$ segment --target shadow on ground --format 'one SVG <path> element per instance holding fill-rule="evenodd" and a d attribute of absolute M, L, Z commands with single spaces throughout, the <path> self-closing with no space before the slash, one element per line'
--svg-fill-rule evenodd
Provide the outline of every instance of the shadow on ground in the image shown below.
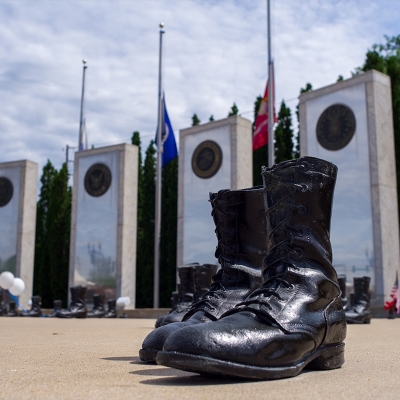
<path fill-rule="evenodd" d="M 113 361 L 122 361 L 129 362 L 132 364 L 143 364 L 138 356 L 123 356 L 119 357 L 109 357 L 101 358 L 102 360 Z"/>
<path fill-rule="evenodd" d="M 222 379 L 218 377 L 206 376 L 199 375 L 171 368 L 155 368 L 153 369 L 146 369 L 130 372 L 130 374 L 142 376 L 156 377 L 160 377 L 160 378 L 144 380 L 140 382 L 142 384 L 160 386 L 158 385 L 179 386 L 195 386 L 216 385 L 235 384 L 249 382 L 248 380 L 240 379 Z"/>

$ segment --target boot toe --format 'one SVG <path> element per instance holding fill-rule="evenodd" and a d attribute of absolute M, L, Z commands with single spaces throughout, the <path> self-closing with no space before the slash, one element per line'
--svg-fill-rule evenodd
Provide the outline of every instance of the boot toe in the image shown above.
<path fill-rule="evenodd" d="M 289 365 L 295 362 L 314 349 L 315 343 L 302 333 L 286 335 L 279 327 L 268 325 L 257 320 L 251 312 L 242 312 L 225 317 L 218 321 L 184 328 L 175 333 L 171 334 L 165 342 L 163 352 L 186 354 L 233 362 L 238 362 L 244 365 L 261 366 L 265 367 Z"/>
<path fill-rule="evenodd" d="M 147 362 L 155 362 L 155 357 L 158 351 L 162 350 L 165 342 L 169 336 L 178 330 L 187 325 L 187 322 L 176 322 L 178 323 L 173 323 L 157 328 L 148 334 L 142 344 L 142 348 L 139 355 L 142 361 Z"/>

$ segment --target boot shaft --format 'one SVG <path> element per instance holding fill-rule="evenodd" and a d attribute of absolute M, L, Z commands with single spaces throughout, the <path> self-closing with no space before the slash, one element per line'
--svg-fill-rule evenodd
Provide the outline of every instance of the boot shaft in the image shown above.
<path fill-rule="evenodd" d="M 85 298 L 86 292 L 86 287 L 83 287 L 79 285 L 80 286 L 75 286 L 70 288 L 71 296 L 71 306 L 74 305 L 74 306 L 78 304 L 81 305 L 86 306 Z"/>
<path fill-rule="evenodd" d="M 210 289 L 212 282 L 212 278 L 217 272 L 217 265 L 213 264 L 206 264 L 199 266 L 194 269 L 194 278 L 195 288 L 194 297 L 193 301 L 195 302 L 199 301 L 202 296 Z"/>
<path fill-rule="evenodd" d="M 340 290 L 336 272 L 331 264 L 332 254 L 329 237 L 330 222 L 334 189 L 337 171 L 337 167 L 328 162 L 310 157 L 304 157 L 299 159 L 280 163 L 271 168 L 263 168 L 264 200 L 268 237 L 268 254 L 265 258 L 263 278 L 264 282 L 262 286 L 251 294 L 242 304 L 245 310 L 256 310 L 263 318 L 274 322 L 287 332 L 301 332 L 313 335 L 316 344 L 340 342 L 344 339 L 346 332 L 346 323 L 340 296 Z"/>
<path fill-rule="evenodd" d="M 180 281 L 180 302 L 190 302 L 193 300 L 194 286 L 194 264 L 189 264 L 178 268 L 178 273 Z"/>
<path fill-rule="evenodd" d="M 92 308 L 102 310 L 104 309 L 104 296 L 100 294 L 97 294 L 93 295 L 93 299 L 94 307 Z"/>
<path fill-rule="evenodd" d="M 56 311 L 61 310 L 62 308 L 62 301 L 60 300 L 54 300 L 53 303 L 53 310 Z"/>
<path fill-rule="evenodd" d="M 210 193 L 210 202 L 212 206 L 212 215 L 215 225 L 215 231 L 218 243 L 215 254 L 222 268 L 213 276 L 210 289 L 194 304 L 189 312 L 184 317 L 183 322 L 193 318 L 199 321 L 219 319 L 225 313 L 233 308 L 261 285 L 263 260 L 267 253 L 267 238 L 263 198 L 263 190 L 261 186 L 240 190 L 222 190 L 216 193 Z"/>
<path fill-rule="evenodd" d="M 369 289 L 370 285 L 370 282 L 371 278 L 366 276 L 362 277 L 355 277 L 353 278 L 354 288 L 354 304 L 357 304 L 361 302 L 369 303 L 370 299 Z"/>
<path fill-rule="evenodd" d="M 39 296 L 34 296 L 31 298 L 32 304 L 32 310 L 36 309 L 40 309 L 41 303 L 41 297 Z"/>
<path fill-rule="evenodd" d="M 115 311 L 116 307 L 116 300 L 108 300 L 107 303 L 108 307 L 108 311 Z"/>
<path fill-rule="evenodd" d="M 112 299 L 107 301 L 108 307 L 108 309 L 104 316 L 106 318 L 117 318 L 116 307 L 116 300 Z"/>
<path fill-rule="evenodd" d="M 264 168 L 262 173 L 265 190 L 264 201 L 267 219 L 267 229 L 269 233 L 268 254 L 265 265 L 271 265 L 283 260 L 289 263 L 307 262 L 311 267 L 315 265 L 320 270 L 329 278 L 337 281 L 337 275 L 331 264 L 332 258 L 332 251 L 330 241 L 330 223 L 334 189 L 336 181 L 337 167 L 329 162 L 311 157 L 302 157 L 302 158 L 281 163 L 269 169 Z"/>
<path fill-rule="evenodd" d="M 171 308 L 173 308 L 178 304 L 179 300 L 179 288 L 180 284 L 178 284 L 178 290 L 172 292 L 171 295 L 170 302 L 171 300 Z"/>
<path fill-rule="evenodd" d="M 236 270 L 241 269 L 248 273 L 258 276 L 263 264 L 263 260 L 267 251 L 267 245 L 266 226 L 264 214 L 263 193 L 263 188 L 260 186 L 252 188 L 240 190 L 222 190 L 216 193 L 210 193 L 210 202 L 212 206 L 212 215 L 216 228 L 215 230 L 218 242 L 215 255 L 225 272 L 228 272 L 234 264 Z"/>

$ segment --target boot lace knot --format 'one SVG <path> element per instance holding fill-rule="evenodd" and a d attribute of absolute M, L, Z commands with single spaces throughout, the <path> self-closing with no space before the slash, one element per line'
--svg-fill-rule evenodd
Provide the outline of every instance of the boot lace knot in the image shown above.
<path fill-rule="evenodd" d="M 213 300 L 218 300 L 220 297 L 219 292 L 225 292 L 226 290 L 222 282 L 224 272 L 222 268 L 212 277 L 212 283 L 210 289 L 201 297 L 199 301 L 195 302 L 192 306 L 190 312 L 192 314 L 195 312 L 206 308 L 211 311 L 215 311 L 215 307 L 212 304 Z"/>

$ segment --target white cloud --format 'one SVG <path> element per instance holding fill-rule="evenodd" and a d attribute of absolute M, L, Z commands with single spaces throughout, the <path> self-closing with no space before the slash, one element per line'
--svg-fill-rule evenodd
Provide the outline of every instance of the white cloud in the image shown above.
<path fill-rule="evenodd" d="M 0 58 L 0 140 L 2 152 L 0 162 L 27 158 L 39 162 L 41 168 L 48 158 L 59 168 L 64 159 L 63 147 L 67 144 L 77 146 L 83 57 L 88 59 L 86 102 L 86 118 L 89 140 L 94 145 L 129 142 L 132 131 L 140 130 L 145 147 L 154 134 L 157 116 L 158 64 L 158 22 L 165 22 L 164 73 L 168 109 L 175 132 L 190 125 L 192 113 L 196 113 L 204 123 L 212 113 L 216 119 L 225 117 L 234 101 L 247 118 L 251 119 L 254 100 L 264 89 L 267 72 L 266 1 L 173 1 L 150 0 L 142 1 L 74 1 L 52 2 L 32 1 L 0 1 Z M 272 0 L 273 21 L 272 25 L 276 83 L 276 101 L 295 99 L 306 82 L 311 82 L 315 88 L 333 83 L 340 74 L 350 78 L 350 71 L 363 63 L 366 50 L 376 42 L 382 42 L 384 34 L 397 35 L 400 5 L 397 1 L 377 0 L 368 2 L 331 0 L 299 2 L 294 0 L 282 2 Z M 288 101 L 293 110 L 298 102 Z"/>

